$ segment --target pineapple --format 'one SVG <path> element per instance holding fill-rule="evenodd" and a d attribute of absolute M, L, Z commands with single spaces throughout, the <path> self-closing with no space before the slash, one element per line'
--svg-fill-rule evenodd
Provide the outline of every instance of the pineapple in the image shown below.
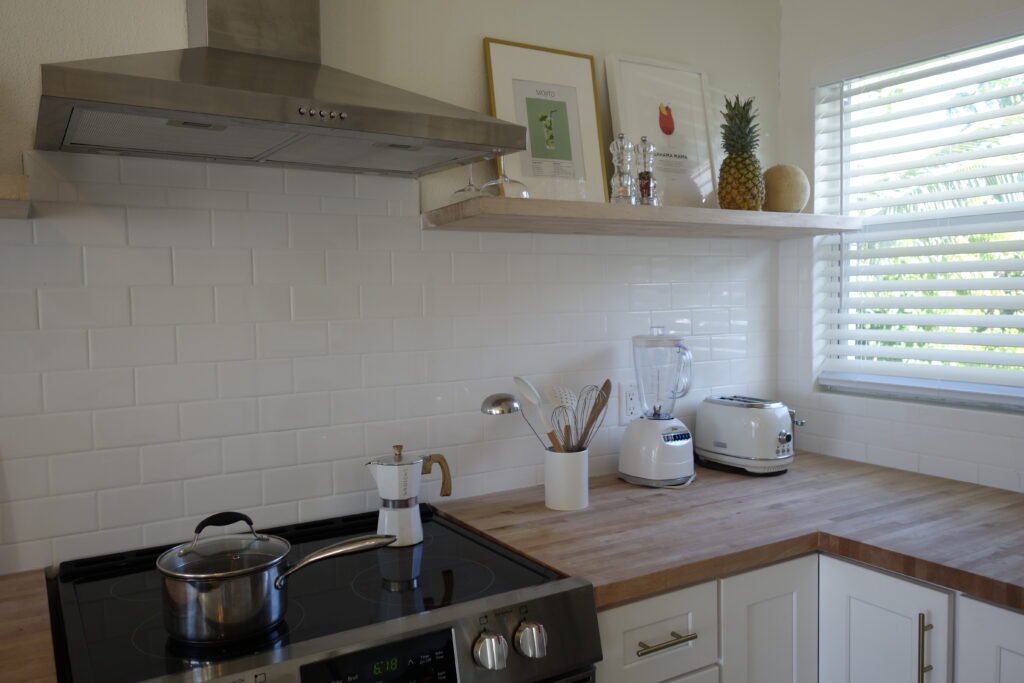
<path fill-rule="evenodd" d="M 723 146 L 727 156 L 721 165 L 718 190 L 719 206 L 724 209 L 761 210 L 766 195 L 760 164 L 754 153 L 759 143 L 758 124 L 753 122 L 757 114 L 756 110 L 752 111 L 753 97 L 741 104 L 738 94 L 733 102 L 725 97 L 725 111 L 721 112 L 726 122 L 721 125 Z"/>

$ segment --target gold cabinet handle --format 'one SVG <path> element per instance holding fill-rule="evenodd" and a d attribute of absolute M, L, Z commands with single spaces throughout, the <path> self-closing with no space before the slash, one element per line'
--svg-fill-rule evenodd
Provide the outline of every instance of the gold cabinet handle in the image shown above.
<path fill-rule="evenodd" d="M 918 613 L 918 683 L 924 683 L 925 679 L 925 674 L 933 670 L 933 665 L 925 665 L 925 633 L 933 629 L 933 624 L 925 624 L 926 616 L 924 613 Z"/>
<path fill-rule="evenodd" d="M 682 635 L 674 631 L 670 631 L 671 639 L 667 641 L 652 646 L 640 641 L 638 644 L 637 656 L 641 657 L 667 649 L 674 646 L 696 640 L 698 636 L 697 632 Z"/>

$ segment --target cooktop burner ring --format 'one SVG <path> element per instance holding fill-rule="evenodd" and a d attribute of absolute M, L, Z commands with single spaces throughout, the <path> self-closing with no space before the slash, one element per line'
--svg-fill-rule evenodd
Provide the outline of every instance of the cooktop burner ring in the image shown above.
<path fill-rule="evenodd" d="M 159 613 L 144 620 L 132 631 L 131 643 L 137 651 L 149 657 L 162 660 L 189 661 L 192 666 L 232 659 L 242 653 L 250 653 L 270 649 L 288 643 L 293 635 L 298 632 L 305 618 L 305 611 L 300 602 L 291 602 L 285 619 L 270 630 L 258 635 L 226 643 L 191 643 L 172 639 L 162 625 L 163 615 Z"/>
<path fill-rule="evenodd" d="M 367 567 L 353 576 L 350 585 L 354 594 L 365 601 L 379 605 L 393 605 L 407 599 L 423 600 L 427 609 L 453 604 L 453 592 L 458 591 L 456 602 L 466 601 L 484 593 L 495 583 L 496 577 L 492 568 L 482 563 L 462 557 L 439 556 L 430 558 L 429 566 L 421 570 L 414 576 L 409 575 L 408 567 L 403 559 L 385 560 L 376 565 Z M 422 595 L 426 591 L 440 588 L 440 595 Z"/>

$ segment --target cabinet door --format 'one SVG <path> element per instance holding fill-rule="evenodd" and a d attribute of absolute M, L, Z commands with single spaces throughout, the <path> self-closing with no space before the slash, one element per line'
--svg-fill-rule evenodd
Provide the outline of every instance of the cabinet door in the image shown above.
<path fill-rule="evenodd" d="M 957 625 L 957 681 L 968 683 L 972 681 L 982 681 L 986 683 L 1019 683 L 1024 680 L 1024 614 L 992 606 L 962 596 L 958 602 Z"/>
<path fill-rule="evenodd" d="M 676 678 L 675 677 L 664 683 L 720 683 L 720 669 L 716 664 L 711 667 Z"/>
<path fill-rule="evenodd" d="M 916 683 L 920 680 L 930 683 L 948 683 L 949 677 L 951 594 L 823 555 L 820 560 L 819 680 L 831 683 Z M 919 670 L 928 666 L 933 668 L 920 679 Z M 919 648 L 923 645 L 923 657 L 919 663 Z"/>
<path fill-rule="evenodd" d="M 604 660 L 597 664 L 597 679 L 602 683 L 657 683 L 714 664 L 718 657 L 718 592 L 716 582 L 712 581 L 599 612 L 598 619 Z"/>
<path fill-rule="evenodd" d="M 721 596 L 722 683 L 815 683 L 817 679 L 818 617 L 818 558 L 815 554 L 721 580 Z"/>

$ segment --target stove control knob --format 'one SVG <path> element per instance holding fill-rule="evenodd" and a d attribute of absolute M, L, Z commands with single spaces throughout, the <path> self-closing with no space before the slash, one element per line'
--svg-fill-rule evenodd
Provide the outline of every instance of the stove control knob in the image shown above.
<path fill-rule="evenodd" d="M 548 640 L 545 627 L 540 622 L 528 621 L 522 621 L 517 628 L 514 637 L 515 650 L 522 655 L 531 659 L 539 659 L 546 656 Z"/>
<path fill-rule="evenodd" d="M 495 632 L 484 631 L 477 638 L 473 647 L 473 658 L 478 665 L 488 670 L 500 670 L 506 668 L 508 656 L 508 643 L 504 636 Z"/>

